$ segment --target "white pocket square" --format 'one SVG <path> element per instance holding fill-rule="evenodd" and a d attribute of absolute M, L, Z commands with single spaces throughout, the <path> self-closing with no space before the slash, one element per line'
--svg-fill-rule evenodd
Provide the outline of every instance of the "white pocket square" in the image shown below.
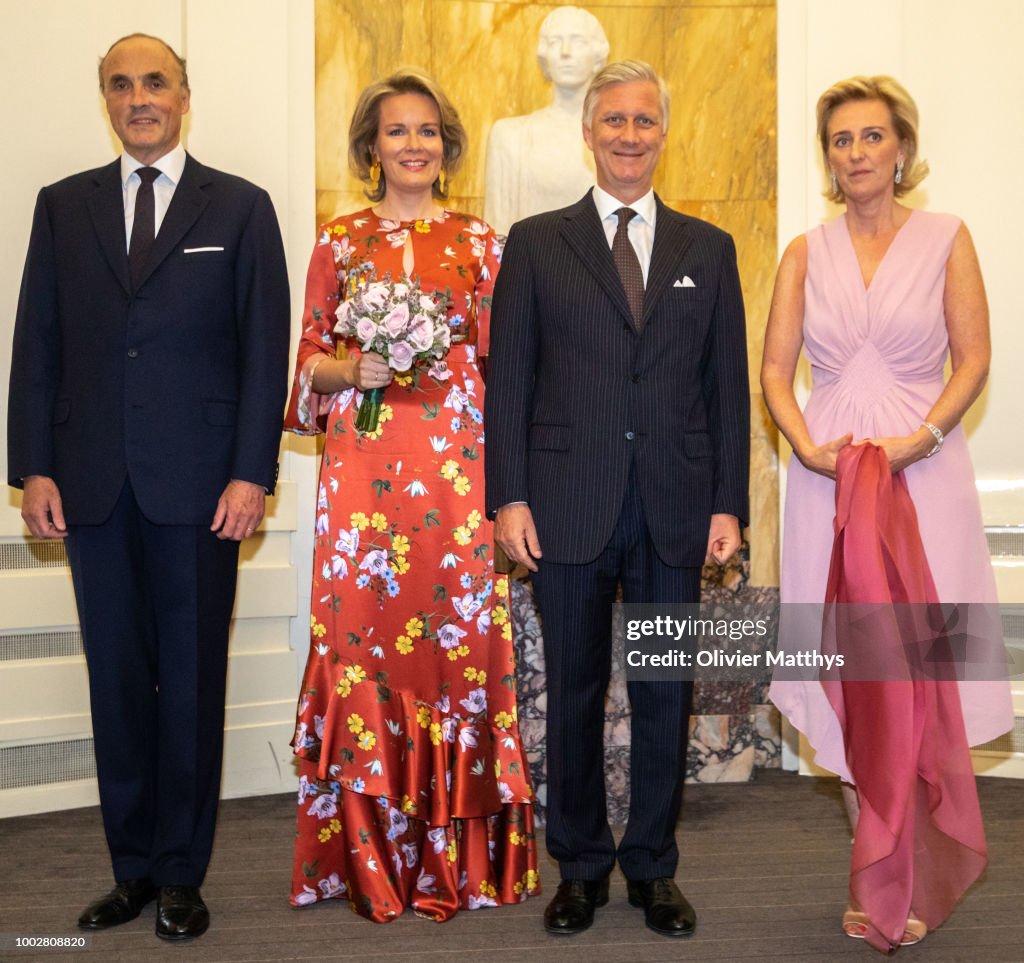
<path fill-rule="evenodd" d="M 183 250 L 183 254 L 188 254 L 210 252 L 223 252 L 225 247 L 219 246 L 207 246 L 203 247 L 187 248 Z"/>
<path fill-rule="evenodd" d="M 689 276 L 684 276 L 681 280 L 677 279 L 672 286 L 679 288 L 693 288 L 697 286 Z"/>

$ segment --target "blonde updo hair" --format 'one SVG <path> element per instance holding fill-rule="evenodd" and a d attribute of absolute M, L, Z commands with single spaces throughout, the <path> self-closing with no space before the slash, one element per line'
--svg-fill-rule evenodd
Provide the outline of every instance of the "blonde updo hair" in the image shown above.
<path fill-rule="evenodd" d="M 468 145 L 467 135 L 456 110 L 438 84 L 425 73 L 413 68 L 403 68 L 390 76 L 369 86 L 363 90 L 356 105 L 350 125 L 348 154 L 350 171 L 365 183 L 370 184 L 370 171 L 374 147 L 379 131 L 380 105 L 387 97 L 404 94 L 417 94 L 427 97 L 437 106 L 440 118 L 440 134 L 443 148 L 442 169 L 449 178 L 458 170 Z M 386 178 L 382 169 L 377 189 L 367 188 L 364 193 L 374 203 L 381 201 L 387 192 Z M 438 180 L 431 187 L 434 199 L 445 200 L 448 195 L 447 187 L 442 191 Z"/>
<path fill-rule="evenodd" d="M 828 156 L 829 144 L 828 126 L 832 115 L 837 108 L 850 101 L 879 100 L 887 106 L 891 114 L 895 132 L 900 141 L 904 157 L 904 165 L 901 182 L 893 185 L 895 196 L 900 197 L 912 191 L 928 174 L 928 163 L 918 159 L 918 109 L 912 97 L 898 81 L 887 75 L 857 76 L 835 83 L 821 95 L 816 106 L 817 131 L 826 171 L 830 168 Z M 842 190 L 830 186 L 824 193 L 829 200 L 840 204 L 844 199 Z"/>

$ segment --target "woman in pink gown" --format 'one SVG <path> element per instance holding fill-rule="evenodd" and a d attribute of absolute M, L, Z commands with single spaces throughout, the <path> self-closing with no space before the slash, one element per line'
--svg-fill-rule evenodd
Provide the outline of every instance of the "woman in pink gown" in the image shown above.
<path fill-rule="evenodd" d="M 928 170 L 917 158 L 917 109 L 907 92 L 890 77 L 857 77 L 834 85 L 818 100 L 818 135 L 831 182 L 830 199 L 847 204 L 846 214 L 792 241 L 781 260 L 768 324 L 761 379 L 767 405 L 794 452 L 787 479 L 781 594 L 783 603 L 825 602 L 836 512 L 836 463 L 846 445 L 870 440 L 885 452 L 892 475 L 903 472 L 938 600 L 953 603 L 995 603 L 996 592 L 966 440 L 960 421 L 985 384 L 990 354 L 987 305 L 979 265 L 968 230 L 957 217 L 909 209 L 896 201 L 920 182 Z M 893 880 L 893 888 L 907 894 L 908 906 L 863 884 L 856 841 L 851 876 L 851 904 L 844 917 L 844 931 L 883 950 L 920 940 L 929 926 L 939 925 L 985 860 L 979 815 L 972 869 L 958 891 L 937 897 L 922 867 L 914 880 Z M 816 762 L 840 775 L 856 837 L 859 809 L 870 806 L 872 816 L 886 809 L 886 800 L 867 800 L 853 763 L 871 766 L 872 746 L 851 746 L 844 737 L 845 722 L 819 681 L 774 681 L 770 697 L 816 749 Z M 1003 682 L 972 682 L 958 687 L 965 746 L 989 741 L 1012 726 L 1009 686 Z M 801 347 L 812 366 L 813 390 L 802 413 L 792 386 Z M 951 360 L 952 376 L 944 382 L 946 356 Z"/>

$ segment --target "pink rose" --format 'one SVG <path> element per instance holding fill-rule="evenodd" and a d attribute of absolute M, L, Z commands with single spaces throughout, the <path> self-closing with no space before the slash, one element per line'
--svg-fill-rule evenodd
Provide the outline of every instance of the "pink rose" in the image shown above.
<path fill-rule="evenodd" d="M 421 310 L 429 312 L 433 310 L 436 306 L 435 300 L 432 296 L 421 294 L 419 297 L 419 305 Z"/>
<path fill-rule="evenodd" d="M 428 318 L 423 315 L 417 315 L 413 317 L 407 338 L 414 350 L 418 352 L 427 351 L 433 344 L 433 326 Z"/>
<path fill-rule="evenodd" d="M 387 295 L 384 285 L 379 282 L 374 282 L 364 287 L 358 294 L 366 307 L 372 310 L 381 309 L 384 305 Z"/>
<path fill-rule="evenodd" d="M 409 319 L 409 311 L 407 303 L 403 302 L 394 308 L 388 316 L 383 320 L 383 328 L 391 338 L 397 338 L 404 333 L 407 327 Z"/>
<path fill-rule="evenodd" d="M 356 328 L 356 334 L 359 341 L 365 345 L 372 341 L 377 333 L 377 327 L 371 318 L 367 317 L 363 317 L 359 319 Z"/>
<path fill-rule="evenodd" d="M 396 341 L 390 345 L 389 352 L 389 365 L 395 370 L 401 372 L 407 371 L 411 366 L 414 353 L 410 345 L 405 341 Z"/>

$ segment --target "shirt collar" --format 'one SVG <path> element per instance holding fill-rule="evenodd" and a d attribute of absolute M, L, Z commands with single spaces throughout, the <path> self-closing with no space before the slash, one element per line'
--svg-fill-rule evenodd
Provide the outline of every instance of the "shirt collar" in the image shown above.
<path fill-rule="evenodd" d="M 180 181 L 186 164 L 187 154 L 183 145 L 179 142 L 173 149 L 148 166 L 158 169 L 176 186 Z M 122 184 L 126 185 L 131 175 L 140 168 L 146 165 L 138 161 L 127 152 L 123 152 L 120 159 Z"/>
<path fill-rule="evenodd" d="M 593 199 L 601 221 L 614 216 L 618 209 L 627 206 L 633 210 L 650 226 L 654 228 L 656 215 L 656 203 L 655 194 L 652 188 L 642 197 L 627 205 L 596 185 L 593 190 Z"/>

